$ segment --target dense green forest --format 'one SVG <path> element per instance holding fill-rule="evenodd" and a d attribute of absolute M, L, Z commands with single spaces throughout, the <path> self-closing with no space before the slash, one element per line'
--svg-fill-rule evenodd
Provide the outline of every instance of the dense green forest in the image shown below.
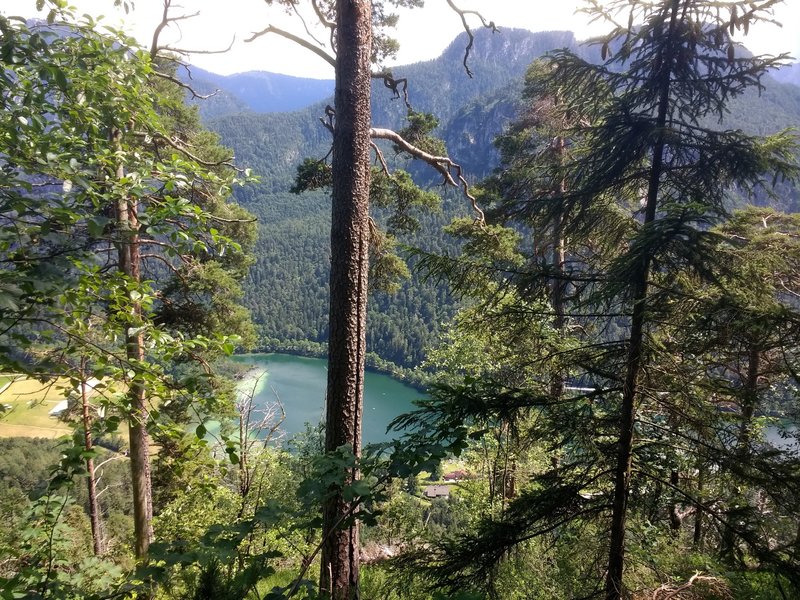
<path fill-rule="evenodd" d="M 800 89 L 769 77 L 785 57 L 754 57 L 730 37 L 768 19 L 771 0 L 724 3 L 708 0 L 617 0 L 593 14 L 615 17 L 608 35 L 581 46 L 569 32 L 497 31 L 482 17 L 438 59 L 378 76 L 368 69 L 392 51 L 390 2 L 362 0 L 302 3 L 275 0 L 337 30 L 337 80 L 372 81 L 372 111 L 347 116 L 340 96 L 288 113 L 259 113 L 251 95 L 224 88 L 207 111 L 189 105 L 181 62 L 154 43 L 150 50 L 55 1 L 43 2 L 45 21 L 0 16 L 0 391 L 24 384 L 31 390 L 0 404 L 0 423 L 40 410 L 55 396 L 66 401 L 55 420 L 72 433 L 59 439 L 0 438 L 0 597 L 35 599 L 281 600 L 680 599 L 688 600 L 800 598 L 800 381 L 800 213 L 798 204 Z M 370 295 L 366 324 L 330 354 L 326 422 L 285 440 L 278 435 L 282 406 L 254 403 L 251 377 L 229 355 L 250 348 L 319 353 L 339 323 L 326 312 L 333 285 Z M 424 369 L 428 395 L 393 424 L 396 440 L 361 449 L 359 395 L 364 362 L 339 384 L 333 376 L 343 346 L 347 361 L 369 349 L 376 365 Z M 350 233 L 360 266 L 352 279 L 328 275 L 349 246 L 331 231 Z M 358 120 L 364 154 L 351 166 L 335 149 Z M 370 185 L 341 188 L 350 166 Z M 204 92 L 227 81 L 204 73 L 197 81 Z M 338 422 L 358 424 L 349 439 L 337 443 Z M 369 53 L 353 41 L 352 33 L 374 33 Z M 350 199 L 365 212 L 341 228 Z M 353 391 L 353 405 L 330 403 L 331 395 Z M 358 55 L 360 67 L 348 73 L 338 59 Z M 163 19 L 179 18 L 168 0 Z"/>
<path fill-rule="evenodd" d="M 325 101 L 295 112 L 258 114 L 253 104 L 246 115 L 234 110 L 224 117 L 218 107 L 206 122 L 235 153 L 238 159 L 261 177 L 261 182 L 235 190 L 235 199 L 258 217 L 261 231 L 254 254 L 256 260 L 245 283 L 245 301 L 259 328 L 263 349 L 311 350 L 320 346 L 302 346 L 303 340 L 324 343 L 326 339 L 328 237 L 330 205 L 326 193 L 308 192 L 298 196 L 289 193 L 299 164 L 304 157 L 324 158 L 330 143 L 330 134 L 319 122 Z M 395 76 L 407 78 L 409 98 L 415 110 L 434 113 L 441 123 L 436 131 L 452 155 L 458 158 L 471 181 L 480 181 L 498 166 L 499 154 L 493 142 L 518 112 L 523 73 L 532 60 L 555 48 L 568 48 L 592 60 L 598 59 L 567 32 L 532 33 L 520 30 L 504 30 L 497 35 L 481 29 L 471 58 L 472 80 L 454 67 L 467 39 L 457 38 L 439 59 L 395 69 Z M 393 297 L 378 292 L 370 299 L 368 348 L 382 359 L 403 367 L 418 366 L 443 325 L 455 314 L 456 303 L 445 287 L 424 278 L 412 268 L 412 276 Z M 800 88 L 771 80 L 768 75 L 763 92 L 754 89 L 731 101 L 724 123 L 755 134 L 764 134 L 800 123 Z M 466 202 L 448 191 L 439 214 L 420 214 L 421 230 L 401 239 L 402 244 L 432 252 L 455 251 L 456 243 L 441 230 L 453 217 L 469 215 L 470 208 Z M 377 81 L 373 86 L 373 121 L 383 126 L 402 128 L 406 107 Z M 796 187 L 790 183 L 780 186 L 775 198 L 769 199 L 761 192 L 754 202 L 790 211 L 798 210 L 800 199 Z M 440 190 L 436 174 L 423 165 L 405 165 L 421 185 Z M 222 79 L 216 82 L 227 98 L 234 94 Z"/>

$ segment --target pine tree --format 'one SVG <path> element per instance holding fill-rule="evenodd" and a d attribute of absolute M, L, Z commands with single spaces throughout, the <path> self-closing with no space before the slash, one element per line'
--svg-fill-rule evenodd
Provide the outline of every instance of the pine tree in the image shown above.
<path fill-rule="evenodd" d="M 691 499 L 675 468 L 664 479 L 652 439 L 668 448 L 676 442 L 658 421 L 671 412 L 668 399 L 672 391 L 658 373 L 683 357 L 665 353 L 659 337 L 667 310 L 685 296 L 682 276 L 716 283 L 726 269 L 712 226 L 726 218 L 733 191 L 745 196 L 776 178 L 797 176 L 793 138 L 785 132 L 761 139 L 713 125 L 725 116 L 727 103 L 750 87 L 760 88 L 763 74 L 785 57 L 751 57 L 731 38 L 733 34 L 769 17 L 770 1 L 726 4 L 701 0 L 667 0 L 647 3 L 619 0 L 589 11 L 613 26 L 611 33 L 595 41 L 602 62 L 593 64 L 567 51 L 554 52 L 547 62 L 538 102 L 550 101 L 566 130 L 555 134 L 569 145 L 568 159 L 548 162 L 548 153 L 530 152 L 531 166 L 518 159 L 511 167 L 523 166 L 517 185 L 523 195 L 504 199 L 505 214 L 511 214 L 514 223 L 534 227 L 533 240 L 548 240 L 549 232 L 560 230 L 568 241 L 571 320 L 596 325 L 561 355 L 571 367 L 575 390 L 561 403 L 538 390 L 482 380 L 435 390 L 434 400 L 409 421 L 434 426 L 435 440 L 448 440 L 454 450 L 467 441 L 463 419 L 533 407 L 547 428 L 537 428 L 563 456 L 552 468 L 535 473 L 529 486 L 498 520 L 485 522 L 476 534 L 443 545 L 432 570 L 444 585 L 485 584 L 511 547 L 577 523 L 598 523 L 607 536 L 598 551 L 606 553 L 604 595 L 611 600 L 625 596 L 624 576 L 627 520 L 633 509 L 642 510 L 651 486 Z M 501 285 L 544 292 L 558 271 L 536 262 L 527 287 L 518 269 L 497 270 Z M 469 266 L 454 271 L 458 290 L 479 278 Z M 540 320 L 546 311 L 526 311 L 516 303 L 517 314 Z M 447 264 L 430 260 L 434 274 L 445 273 Z M 671 380 L 678 396 L 685 381 Z M 710 398 L 694 398 L 705 407 Z"/>

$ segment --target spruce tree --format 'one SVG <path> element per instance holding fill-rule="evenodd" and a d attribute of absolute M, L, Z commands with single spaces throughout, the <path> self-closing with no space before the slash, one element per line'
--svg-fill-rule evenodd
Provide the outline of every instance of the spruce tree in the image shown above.
<path fill-rule="evenodd" d="M 561 354 L 570 363 L 573 390 L 563 402 L 533 389 L 482 380 L 434 390 L 434 399 L 409 421 L 434 426 L 436 439 L 449 442 L 456 451 L 468 432 L 459 422 L 482 414 L 534 407 L 550 426 L 545 432 L 549 447 L 562 451 L 561 463 L 535 473 L 530 484 L 500 519 L 483 523 L 477 533 L 444 545 L 433 570 L 445 585 L 485 584 L 511 547 L 577 523 L 595 522 L 603 533 L 597 553 L 605 553 L 603 593 L 609 599 L 623 598 L 627 523 L 633 508 L 640 509 L 654 486 L 689 502 L 692 496 L 681 482 L 678 469 L 662 478 L 659 449 L 687 441 L 682 433 L 667 442 L 660 419 L 671 413 L 670 400 L 684 382 L 673 378 L 671 390 L 658 372 L 681 357 L 668 355 L 659 337 L 667 310 L 685 297 L 683 276 L 717 284 L 730 265 L 718 248 L 720 241 L 712 226 L 727 218 L 733 192 L 747 197 L 777 178 L 797 176 L 793 137 L 785 132 L 761 139 L 724 126 L 727 102 L 751 88 L 761 89 L 763 75 L 786 57 L 751 57 L 731 36 L 769 18 L 772 1 L 724 3 L 702 0 L 665 0 L 653 2 L 618 0 L 601 7 L 596 2 L 588 12 L 613 26 L 609 34 L 593 41 L 600 62 L 590 62 L 564 50 L 548 57 L 538 102 L 550 99 L 564 131 L 554 135 L 570 144 L 567 160 L 549 161 L 550 152 L 529 153 L 532 166 L 525 166 L 515 188 L 525 194 L 500 204 L 515 225 L 533 226 L 533 239 L 552 239 L 552 231 L 563 231 L 569 256 L 570 318 L 596 327 Z M 535 261 L 530 284 L 512 268 L 497 275 L 518 288 L 547 293 L 548 283 L 562 276 L 557 270 Z M 474 269 L 454 269 L 458 287 L 475 280 Z M 523 311 L 519 302 L 517 312 L 541 320 L 546 311 Z M 434 274 L 445 273 L 447 264 L 431 260 Z M 711 397 L 693 399 L 706 407 Z M 768 553 L 753 549 L 765 561 Z M 551 306 L 550 315 L 562 313 Z"/>

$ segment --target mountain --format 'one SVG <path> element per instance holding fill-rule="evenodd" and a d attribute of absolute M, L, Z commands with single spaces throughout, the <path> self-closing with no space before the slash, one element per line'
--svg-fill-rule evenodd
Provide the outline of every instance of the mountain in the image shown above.
<path fill-rule="evenodd" d="M 198 105 L 202 117 L 207 120 L 226 115 L 252 111 L 260 113 L 297 111 L 332 95 L 335 81 L 304 78 L 259 71 L 254 71 L 230 75 L 218 75 L 196 67 L 181 72 L 181 79 L 202 95 L 213 94 L 208 100 L 197 99 L 189 95 L 189 101 Z"/>
<path fill-rule="evenodd" d="M 261 234 L 256 251 L 256 259 L 246 283 L 246 302 L 260 326 L 265 347 L 298 349 L 327 339 L 327 285 L 330 209 L 327 194 L 319 193 L 289 194 L 298 164 L 306 157 L 325 157 L 330 147 L 330 134 L 320 122 L 328 97 L 295 112 L 259 112 L 244 98 L 252 98 L 265 90 L 269 80 L 279 98 L 290 94 L 275 87 L 282 81 L 295 86 L 290 80 L 251 73 L 225 78 L 205 75 L 221 88 L 221 97 L 231 99 L 227 113 L 215 107 L 215 116 L 206 118 L 206 124 L 220 135 L 224 144 L 234 149 L 238 161 L 261 176 L 261 183 L 235 190 L 237 200 L 259 217 Z M 478 32 L 468 63 L 474 75 L 471 79 L 462 66 L 467 39 L 462 34 L 435 60 L 394 68 L 393 77 L 406 80 L 409 100 L 415 110 L 434 113 L 441 121 L 437 134 L 443 138 L 452 156 L 464 166 L 466 178 L 475 183 L 493 171 L 499 159 L 491 142 L 516 115 L 524 73 L 534 59 L 552 49 L 568 48 L 585 57 L 599 56 L 599 49 L 581 47 L 571 32 L 533 33 L 521 30 L 505 30 L 501 33 Z M 424 347 L 435 340 L 439 327 L 454 314 L 455 302 L 445 287 L 415 276 L 396 295 L 374 294 L 370 301 L 368 348 L 386 360 L 405 366 L 417 364 L 423 357 Z M 766 134 L 800 123 L 800 89 L 765 78 L 766 90 L 749 92 L 733 101 L 722 126 Z M 441 227 L 457 214 L 469 215 L 469 205 L 462 195 L 451 190 L 444 194 L 442 213 L 421 215 L 422 229 L 403 241 L 409 245 L 439 252 L 454 248 L 453 242 L 441 233 Z M 373 122 L 380 127 L 402 128 L 407 109 L 378 79 L 373 84 Z M 800 208 L 797 188 L 783 183 L 772 203 L 788 211 Z M 442 182 L 426 165 L 405 165 L 418 182 L 434 187 Z M 229 82 L 252 82 L 252 88 L 226 87 Z M 395 162 L 391 148 L 385 148 L 386 159 Z M 247 113 L 238 109 L 247 104 Z"/>
<path fill-rule="evenodd" d="M 772 74 L 774 78 L 781 83 L 792 84 L 796 86 L 800 86 L 800 63 L 795 62 L 780 69 Z"/>

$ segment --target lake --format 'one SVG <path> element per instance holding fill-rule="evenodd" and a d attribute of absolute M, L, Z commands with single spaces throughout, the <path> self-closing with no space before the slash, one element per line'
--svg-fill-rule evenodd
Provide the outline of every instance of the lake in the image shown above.
<path fill-rule="evenodd" d="M 242 389 L 253 390 L 257 406 L 273 405 L 279 397 L 286 415 L 280 429 L 288 436 L 305 430 L 305 423 L 315 425 L 324 419 L 324 403 L 327 380 L 327 361 L 323 359 L 302 357 L 276 353 L 239 355 L 234 358 L 239 362 L 253 366 L 253 376 L 264 374 L 257 380 L 248 378 Z M 386 441 L 394 437 L 386 435 L 386 427 L 395 417 L 413 409 L 412 401 L 423 396 L 421 392 L 386 375 L 367 371 L 365 375 L 363 431 L 363 443 L 373 443 Z"/>
<path fill-rule="evenodd" d="M 764 440 L 775 448 L 786 452 L 790 452 L 796 455 L 800 455 L 800 432 L 797 426 L 792 425 L 780 427 L 776 425 L 768 425 L 764 431 Z"/>

